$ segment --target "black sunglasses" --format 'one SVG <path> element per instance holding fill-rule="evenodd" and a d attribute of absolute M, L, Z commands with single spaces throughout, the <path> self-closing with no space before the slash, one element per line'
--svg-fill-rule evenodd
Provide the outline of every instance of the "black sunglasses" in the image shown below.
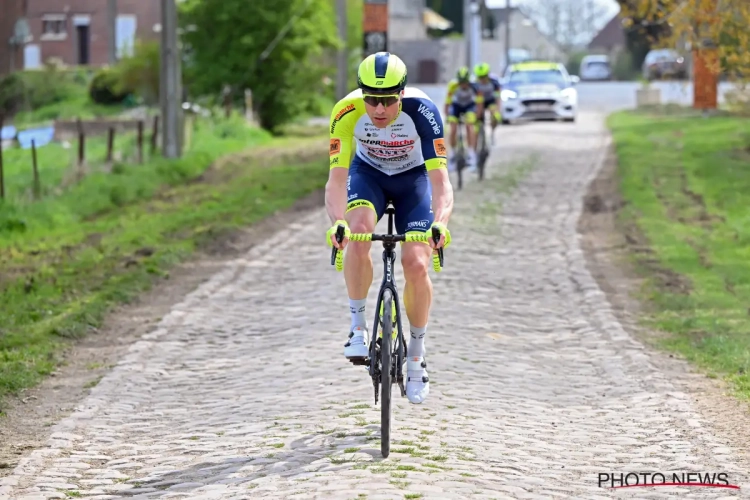
<path fill-rule="evenodd" d="M 375 107 L 382 103 L 384 107 L 388 107 L 398 102 L 400 95 L 363 95 L 363 99 L 365 103 L 371 106 Z"/>

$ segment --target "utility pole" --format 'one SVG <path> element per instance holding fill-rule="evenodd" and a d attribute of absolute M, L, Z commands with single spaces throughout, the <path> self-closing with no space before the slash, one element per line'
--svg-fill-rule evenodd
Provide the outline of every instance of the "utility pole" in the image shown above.
<path fill-rule="evenodd" d="M 470 69 L 480 62 L 481 54 L 482 25 L 481 18 L 481 8 L 477 0 L 472 0 L 470 5 L 471 15 L 471 52 Z"/>
<path fill-rule="evenodd" d="M 506 12 L 505 39 L 505 51 L 506 67 L 510 66 L 511 34 L 510 28 L 511 22 L 511 7 L 510 0 L 506 0 Z"/>
<path fill-rule="evenodd" d="M 346 96 L 347 92 L 348 76 L 348 36 L 347 13 L 346 8 L 347 0 L 337 0 L 338 26 L 339 37 L 344 45 L 338 52 L 337 88 L 336 86 L 337 99 L 341 99 Z"/>
<path fill-rule="evenodd" d="M 117 21 L 116 23 L 117 15 L 117 0 L 108 0 L 107 11 L 109 30 L 109 64 L 114 66 L 117 62 Z"/>
<path fill-rule="evenodd" d="M 465 48 L 465 63 L 464 65 L 470 68 L 472 55 L 472 17 L 471 6 L 472 0 L 463 0 L 463 16 Z"/>
<path fill-rule="evenodd" d="M 180 158 L 182 153 L 182 111 L 181 64 L 177 38 L 177 16 L 175 0 L 161 0 L 161 15 L 162 19 L 161 40 L 160 96 L 162 132 L 162 155 L 166 158 Z"/>

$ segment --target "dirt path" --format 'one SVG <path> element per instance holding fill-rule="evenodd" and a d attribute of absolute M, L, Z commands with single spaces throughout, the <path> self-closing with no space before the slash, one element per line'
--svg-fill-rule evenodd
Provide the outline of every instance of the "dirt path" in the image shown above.
<path fill-rule="evenodd" d="M 736 498 L 749 490 L 747 445 L 730 425 L 732 403 L 718 396 L 710 413 L 710 397 L 690 389 L 703 380 L 690 375 L 679 362 L 650 352 L 630 334 L 627 313 L 635 311 L 630 303 L 616 300 L 625 278 L 604 272 L 611 254 L 598 251 L 610 241 L 601 212 L 581 218 L 582 202 L 606 155 L 609 141 L 601 115 L 583 113 L 578 124 L 540 124 L 502 129 L 487 181 L 458 193 L 452 228 L 454 239 L 442 274 L 435 276 L 435 304 L 426 342 L 432 389 L 428 401 L 419 407 L 396 401 L 393 455 L 384 461 L 378 456 L 379 408 L 372 405 L 371 386 L 362 367 L 352 367 L 341 357 L 348 316 L 343 278 L 330 267 L 321 235 L 328 223 L 322 209 L 312 209 L 292 226 L 223 267 L 199 285 L 156 324 L 160 311 L 152 311 L 148 333 L 128 347 L 117 347 L 111 359 L 119 360 L 84 400 L 52 429 L 52 438 L 27 456 L 0 485 L 0 490 L 14 499 L 82 497 L 93 498 L 290 499 L 517 498 Z M 598 474 L 643 471 L 726 472 L 743 490 L 658 488 L 619 492 L 598 487 Z M 511 193 L 507 177 L 530 158 L 533 164 Z M 206 266 L 183 270 L 209 277 Z M 374 306 L 374 286 L 368 307 Z"/>

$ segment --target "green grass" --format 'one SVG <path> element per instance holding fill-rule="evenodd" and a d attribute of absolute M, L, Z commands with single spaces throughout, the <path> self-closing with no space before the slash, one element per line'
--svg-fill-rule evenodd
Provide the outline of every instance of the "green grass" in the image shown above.
<path fill-rule="evenodd" d="M 750 188 L 750 120 L 727 116 L 704 118 L 673 113 L 660 115 L 620 111 L 609 118 L 619 161 L 618 174 L 622 196 L 627 203 L 621 214 L 622 227 L 638 228 L 635 233 L 644 239 L 641 251 L 635 253 L 637 263 L 647 280 L 643 295 L 649 307 L 646 321 L 651 327 L 664 333 L 655 343 L 680 354 L 700 367 L 710 375 L 719 374 L 731 382 L 739 397 L 750 397 L 750 212 L 748 200 Z"/>
<path fill-rule="evenodd" d="M 95 173 L 60 194 L 51 193 L 40 202 L 19 201 L 0 204 L 0 321 L 0 399 L 23 388 L 32 386 L 58 366 L 61 348 L 100 325 L 107 311 L 116 303 L 126 303 L 151 286 L 158 277 L 165 276 L 171 266 L 187 258 L 202 245 L 229 231 L 258 221 L 324 185 L 327 178 L 325 149 L 319 159 L 298 164 L 268 155 L 228 162 L 210 178 L 197 182 L 216 158 L 254 143 L 287 148 L 290 138 L 273 139 L 256 130 L 226 124 L 195 134 L 195 148 L 179 160 L 156 159 L 145 165 L 122 166 L 113 174 Z"/>

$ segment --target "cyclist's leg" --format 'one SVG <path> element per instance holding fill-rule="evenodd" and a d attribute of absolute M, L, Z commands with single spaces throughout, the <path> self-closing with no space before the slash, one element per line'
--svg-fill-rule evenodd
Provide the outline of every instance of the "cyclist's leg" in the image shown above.
<path fill-rule="evenodd" d="M 465 118 L 467 138 L 468 147 L 467 150 L 467 165 L 473 169 L 476 168 L 476 155 L 477 137 L 475 124 L 477 119 L 476 110 L 476 104 L 472 104 L 466 108 Z"/>
<path fill-rule="evenodd" d="M 455 153 L 457 134 L 457 128 L 459 126 L 460 108 L 455 104 L 451 104 L 449 108 L 449 114 L 447 118 L 450 125 L 449 140 L 449 146 L 448 165 L 449 171 L 455 170 Z"/>
<path fill-rule="evenodd" d="M 368 333 L 365 309 L 366 300 L 373 278 L 373 265 L 370 255 L 371 242 L 349 242 L 346 248 L 344 262 L 344 273 L 349 299 L 352 320 L 348 341 L 345 346 L 345 354 L 346 358 L 366 357 L 368 353 Z M 349 176 L 347 184 L 347 196 L 348 202 L 345 217 L 352 233 L 365 233 L 373 231 L 378 220 L 382 217 L 385 207 L 385 197 L 380 185 L 382 173 L 364 163 L 356 154 L 349 168 Z"/>
<path fill-rule="evenodd" d="M 429 381 L 426 369 L 424 341 L 432 299 L 432 285 L 428 271 L 432 261 L 432 250 L 428 243 L 407 242 L 402 245 L 402 265 L 405 279 L 404 302 L 410 330 L 410 338 L 408 349 L 406 390 L 409 401 L 413 403 L 421 403 L 426 398 L 429 391 Z M 388 187 L 388 192 L 392 197 L 396 211 L 395 226 L 398 233 L 416 232 L 423 233 L 429 231 L 433 221 L 431 184 L 424 165 L 392 177 Z"/>

